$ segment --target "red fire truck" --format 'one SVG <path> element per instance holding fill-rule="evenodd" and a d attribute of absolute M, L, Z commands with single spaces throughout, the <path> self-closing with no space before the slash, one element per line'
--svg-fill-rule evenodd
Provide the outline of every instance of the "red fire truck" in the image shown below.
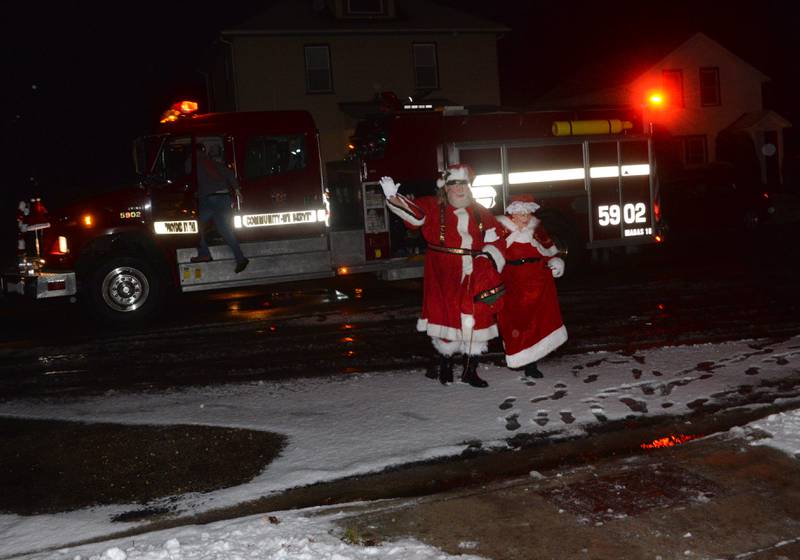
<path fill-rule="evenodd" d="M 141 179 L 137 186 L 90 198 L 50 212 L 45 221 L 40 212 L 19 218 L 29 242 L 16 270 L 2 276 L 4 291 L 38 299 L 69 296 L 82 298 L 100 317 L 121 323 L 141 319 L 157 311 L 170 289 L 188 292 L 323 278 L 345 273 L 380 271 L 390 280 L 396 270 L 408 269 L 421 276 L 421 264 L 407 259 L 386 259 L 375 263 L 365 262 L 363 234 L 341 233 L 330 227 L 328 202 L 324 192 L 317 130 L 310 114 L 305 111 L 198 114 L 194 103 L 184 102 L 169 110 L 155 134 L 134 141 L 135 166 Z M 231 250 L 219 239 L 211 248 L 212 262 L 191 264 L 198 242 L 196 191 L 196 153 L 193 147 L 202 142 L 208 154 L 229 166 L 237 175 L 243 195 L 234 213 L 235 232 L 250 263 L 245 271 L 235 275 Z"/>
<path fill-rule="evenodd" d="M 187 292 L 296 281 L 365 272 L 380 273 L 385 280 L 421 277 L 423 244 L 387 213 L 378 181 L 383 174 L 393 176 L 407 195 L 432 193 L 438 172 L 451 162 L 469 162 L 478 172 L 473 189 L 477 201 L 501 213 L 511 195 L 531 191 L 548 211 L 543 218 L 550 232 L 571 255 L 581 244 L 590 247 L 650 242 L 656 239 L 658 216 L 652 171 L 652 148 L 648 137 L 631 133 L 632 122 L 623 119 L 579 120 L 582 115 L 554 113 L 501 113 L 470 115 L 460 110 L 412 109 L 385 113 L 364 120 L 357 128 L 350 160 L 327 164 L 327 187 L 323 185 L 322 159 L 313 118 L 305 111 L 198 114 L 194 103 L 175 104 L 154 134 L 134 141 L 134 160 L 141 181 L 137 186 L 84 200 L 41 216 L 41 203 L 37 201 L 38 217 L 20 220 L 29 242 L 16 270 L 2 276 L 3 291 L 35 298 L 81 297 L 100 317 L 122 323 L 142 319 L 157 311 L 170 289 Z M 242 274 L 234 274 L 233 255 L 221 239 L 211 247 L 212 262 L 190 263 L 198 242 L 195 145 L 199 143 L 237 174 L 243 195 L 234 211 L 234 227 L 250 264 Z"/>
<path fill-rule="evenodd" d="M 576 265 L 590 253 L 585 250 L 652 243 L 661 240 L 661 220 L 652 141 L 637 112 L 622 108 L 563 112 L 559 111 L 471 113 L 458 106 L 437 110 L 429 106 L 413 105 L 411 110 L 386 111 L 360 122 L 349 148 L 365 193 L 375 190 L 380 177 L 387 175 L 402 183 L 401 192 L 414 195 L 430 193 L 437 171 L 452 163 L 469 163 L 477 173 L 472 188 L 475 200 L 501 214 L 511 197 L 518 194 L 532 194 L 542 205 L 539 216 L 559 247 Z M 367 234 L 368 252 L 403 254 L 416 251 L 420 244 L 401 227 L 393 227 L 393 216 Z M 329 178 L 348 168 L 344 163 L 329 166 Z"/>

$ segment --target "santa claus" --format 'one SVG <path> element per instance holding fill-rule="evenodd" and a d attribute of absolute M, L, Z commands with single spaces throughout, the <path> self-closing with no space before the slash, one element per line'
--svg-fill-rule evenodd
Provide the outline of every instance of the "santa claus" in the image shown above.
<path fill-rule="evenodd" d="M 534 214 L 540 208 L 531 195 L 524 195 L 513 198 L 506 210 L 506 216 L 497 217 L 503 228 L 500 235 L 504 238 L 506 264 L 502 277 L 506 288 L 505 303 L 497 315 L 506 355 L 507 366 L 511 368 L 525 368 L 525 376 L 541 378 L 541 374 L 536 363 L 567 340 L 567 331 L 562 321 L 554 279 L 564 275 L 565 262 L 557 255 L 559 251 Z"/>
<path fill-rule="evenodd" d="M 461 380 L 475 387 L 485 387 L 489 384 L 477 375 L 478 356 L 487 350 L 488 341 L 498 336 L 498 330 L 494 317 L 502 291 L 500 276 L 505 261 L 497 232 L 501 228 L 493 214 L 473 201 L 470 185 L 474 175 L 469 165 L 450 165 L 437 182 L 437 196 L 425 196 L 413 200 L 398 193 L 398 186 L 391 177 L 383 177 L 380 182 L 387 200 L 389 210 L 402 219 L 409 229 L 419 229 L 427 244 L 425 257 L 422 312 L 416 329 L 427 334 L 439 356 L 438 373 L 428 374 L 445 384 L 453 381 L 453 364 L 455 355 L 464 354 L 464 365 Z"/>

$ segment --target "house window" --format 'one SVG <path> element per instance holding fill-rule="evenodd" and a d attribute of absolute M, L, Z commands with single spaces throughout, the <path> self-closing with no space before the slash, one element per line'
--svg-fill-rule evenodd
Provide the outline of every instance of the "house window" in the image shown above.
<path fill-rule="evenodd" d="M 308 93 L 325 93 L 333 91 L 330 58 L 330 50 L 328 45 L 309 45 L 305 47 L 305 63 L 307 90 Z"/>
<path fill-rule="evenodd" d="M 345 12 L 349 15 L 383 15 L 385 12 L 385 4 L 383 0 L 346 0 Z"/>
<path fill-rule="evenodd" d="M 683 151 L 683 161 L 686 166 L 693 166 L 706 164 L 708 161 L 708 152 L 706 135 L 681 136 Z"/>
<path fill-rule="evenodd" d="M 719 71 L 719 67 L 705 67 L 699 69 L 700 92 L 701 102 L 701 106 L 717 106 L 721 105 Z"/>
<path fill-rule="evenodd" d="M 662 71 L 662 86 L 668 96 L 667 103 L 676 107 L 685 107 L 684 99 L 683 78 L 683 72 L 679 69 L 666 69 Z"/>
<path fill-rule="evenodd" d="M 439 88 L 438 73 L 437 49 L 435 43 L 414 43 L 413 48 L 414 76 L 416 89 L 435 89 Z"/>

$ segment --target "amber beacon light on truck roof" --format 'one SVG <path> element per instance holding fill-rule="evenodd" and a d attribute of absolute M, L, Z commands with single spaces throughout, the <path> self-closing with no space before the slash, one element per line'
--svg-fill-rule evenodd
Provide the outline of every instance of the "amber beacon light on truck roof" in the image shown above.
<path fill-rule="evenodd" d="M 188 100 L 184 100 L 175 103 L 161 115 L 160 124 L 177 121 L 180 118 L 187 117 L 197 112 L 199 107 L 197 102 Z"/>

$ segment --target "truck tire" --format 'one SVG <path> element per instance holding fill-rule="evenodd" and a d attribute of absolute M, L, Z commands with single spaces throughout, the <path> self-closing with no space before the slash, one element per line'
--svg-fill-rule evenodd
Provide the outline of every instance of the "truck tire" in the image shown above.
<path fill-rule="evenodd" d="M 159 275 L 147 261 L 136 257 L 113 257 L 102 262 L 90 273 L 89 291 L 87 299 L 93 312 L 102 320 L 113 323 L 122 324 L 136 323 L 152 317 L 158 310 L 163 298 L 164 283 Z"/>

